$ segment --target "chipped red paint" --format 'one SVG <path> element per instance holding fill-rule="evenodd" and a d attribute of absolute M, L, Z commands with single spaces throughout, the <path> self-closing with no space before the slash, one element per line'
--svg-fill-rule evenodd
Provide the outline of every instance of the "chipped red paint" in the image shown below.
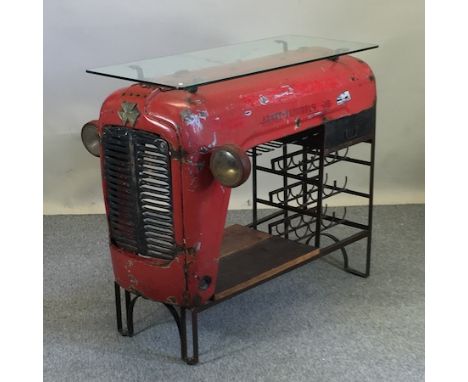
<path fill-rule="evenodd" d="M 319 126 L 324 122 L 352 115 L 372 107 L 376 101 L 375 81 L 371 69 L 362 61 L 349 56 L 343 56 L 336 60 L 323 60 L 199 87 L 195 93 L 182 90 L 170 90 L 139 84 L 114 92 L 103 103 L 98 124 L 101 133 L 104 125 L 122 125 L 118 112 L 123 101 L 136 103 L 140 115 L 133 128 L 156 133 L 166 140 L 177 155 L 173 155 L 172 168 L 173 203 L 176 241 L 181 250 L 177 257 L 169 263 L 139 256 L 122 250 L 114 246 L 110 247 L 114 272 L 117 281 L 124 288 L 135 291 L 153 300 L 188 306 L 205 302 L 213 295 L 218 273 L 218 260 L 229 199 L 231 190 L 220 185 L 213 177 L 209 169 L 210 150 L 217 145 L 234 144 L 246 150 L 256 145 Z M 201 291 L 198 287 L 199 280 L 205 276 L 211 277 L 212 282 L 208 289 Z M 347 102 L 337 103 L 337 98 L 347 91 L 351 97 Z M 107 189 L 103 180 L 104 194 Z"/>

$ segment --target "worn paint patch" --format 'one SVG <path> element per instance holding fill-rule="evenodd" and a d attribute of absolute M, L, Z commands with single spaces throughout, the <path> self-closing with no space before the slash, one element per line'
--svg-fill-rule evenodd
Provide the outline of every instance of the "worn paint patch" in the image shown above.
<path fill-rule="evenodd" d="M 199 110 L 198 115 L 200 119 L 206 120 L 206 118 L 207 118 L 209 114 L 208 115 L 208 111 L 204 110 L 201 111 L 200 112 Z"/>
<path fill-rule="evenodd" d="M 351 95 L 349 91 L 345 91 L 343 92 L 337 96 L 336 101 L 337 105 L 341 105 L 350 101 L 351 99 Z"/>
<path fill-rule="evenodd" d="M 213 132 L 213 137 L 212 141 L 209 145 L 208 147 L 211 148 L 215 147 L 217 143 L 217 137 L 216 132 Z"/>
<path fill-rule="evenodd" d="M 193 251 L 196 253 L 200 251 L 202 245 L 201 242 L 197 242 L 193 247 Z"/>
<path fill-rule="evenodd" d="M 168 260 L 154 259 L 150 261 L 147 262 L 148 265 L 157 267 L 163 269 L 167 269 L 171 267 L 172 261 L 180 262 L 179 261 L 178 257 L 177 257 L 172 260 Z"/>
<path fill-rule="evenodd" d="M 138 284 L 138 280 L 136 278 L 132 273 L 132 268 L 134 267 L 134 263 L 133 260 L 129 259 L 130 260 L 127 260 L 124 266 L 127 272 L 127 276 L 129 281 L 131 285 L 135 286 Z"/>
<path fill-rule="evenodd" d="M 283 85 L 282 87 L 284 90 L 284 91 L 278 94 L 276 94 L 273 96 L 275 99 L 279 99 L 287 96 L 292 95 L 294 94 L 294 90 L 291 86 L 287 85 Z"/>
<path fill-rule="evenodd" d="M 295 121 L 295 130 L 299 129 L 301 126 L 301 122 L 300 118 L 296 118 Z"/>
<path fill-rule="evenodd" d="M 198 113 L 194 113 L 190 110 L 189 109 L 185 109 L 181 111 L 181 116 L 183 120 L 186 125 L 192 127 L 193 129 L 196 133 L 200 133 L 203 128 L 202 120 L 206 120 L 208 116 L 208 112 L 206 111 L 199 111 Z"/>
<path fill-rule="evenodd" d="M 262 124 L 272 123 L 276 123 L 282 121 L 286 121 L 290 118 L 295 117 L 299 117 L 302 115 L 318 115 L 324 112 L 316 109 L 319 107 L 315 104 L 311 104 L 309 105 L 304 105 L 296 108 L 292 108 L 287 110 L 280 111 L 264 116 L 262 120 Z"/>
<path fill-rule="evenodd" d="M 307 118 L 308 119 L 312 119 L 323 114 L 323 112 L 321 111 L 320 111 L 307 115 L 306 119 Z"/>
<path fill-rule="evenodd" d="M 129 259 L 126 263 L 125 266 L 124 266 L 127 271 L 130 272 L 131 268 L 135 265 L 134 264 L 133 260 Z"/>
<path fill-rule="evenodd" d="M 259 98 L 259 103 L 262 105 L 267 105 L 269 102 L 269 98 L 263 95 L 260 95 Z"/>
<path fill-rule="evenodd" d="M 210 151 L 215 147 L 216 147 L 217 141 L 217 137 L 216 132 L 213 132 L 212 139 L 212 141 L 206 146 L 202 146 L 199 151 L 204 154 L 209 152 Z"/>
<path fill-rule="evenodd" d="M 138 281 L 134 275 L 130 273 L 129 272 L 128 276 L 130 284 L 135 287 L 137 284 L 138 286 Z"/>

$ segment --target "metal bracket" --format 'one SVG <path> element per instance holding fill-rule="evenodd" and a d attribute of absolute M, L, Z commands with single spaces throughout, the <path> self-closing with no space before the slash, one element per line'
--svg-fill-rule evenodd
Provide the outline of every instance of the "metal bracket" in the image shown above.
<path fill-rule="evenodd" d="M 185 160 L 187 156 L 187 152 L 181 147 L 179 147 L 179 148 L 175 150 L 171 148 L 170 151 L 170 157 L 173 159 L 183 161 Z"/>

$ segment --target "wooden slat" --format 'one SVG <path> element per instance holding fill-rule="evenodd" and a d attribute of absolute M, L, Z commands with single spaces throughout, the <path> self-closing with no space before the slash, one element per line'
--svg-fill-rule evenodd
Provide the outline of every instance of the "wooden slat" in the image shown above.
<path fill-rule="evenodd" d="M 227 256 L 231 254 L 250 247 L 259 242 L 267 239 L 271 237 L 268 233 L 263 232 L 259 231 L 237 224 L 229 226 L 225 229 L 224 234 L 221 250 L 221 257 Z"/>
<path fill-rule="evenodd" d="M 265 280 L 273 277 L 311 259 L 319 254 L 319 250 L 312 247 L 291 241 L 276 236 L 272 236 L 264 239 L 249 247 L 220 258 L 220 266 L 214 300 L 219 300 L 249 288 Z"/>

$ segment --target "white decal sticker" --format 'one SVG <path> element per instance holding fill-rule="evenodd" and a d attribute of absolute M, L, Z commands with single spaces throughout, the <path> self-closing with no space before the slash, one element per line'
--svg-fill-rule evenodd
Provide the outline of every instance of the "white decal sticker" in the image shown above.
<path fill-rule="evenodd" d="M 349 91 L 345 91 L 338 96 L 336 100 L 337 105 L 341 105 L 345 103 L 350 101 L 351 100 L 351 96 Z"/>

